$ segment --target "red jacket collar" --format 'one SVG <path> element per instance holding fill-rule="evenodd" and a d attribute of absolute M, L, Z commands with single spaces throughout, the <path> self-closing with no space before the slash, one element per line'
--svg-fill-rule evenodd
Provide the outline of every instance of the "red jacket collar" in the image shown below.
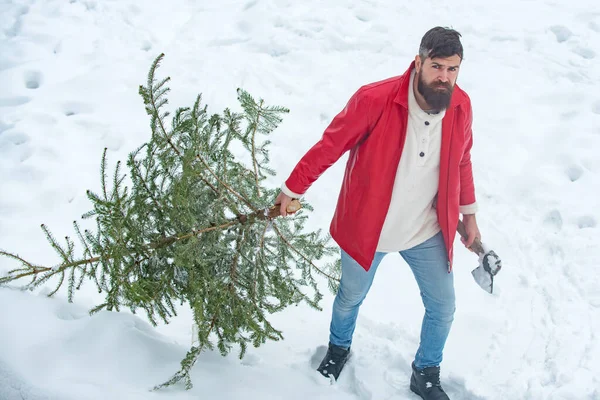
<path fill-rule="evenodd" d="M 396 103 L 400 104 L 406 108 L 408 108 L 408 94 L 409 82 L 412 70 L 415 68 L 415 61 L 412 61 L 408 68 L 400 78 L 399 89 L 397 94 L 394 100 Z M 456 84 L 452 95 L 451 102 L 448 108 L 454 108 L 459 105 L 466 101 L 467 97 L 463 90 Z"/>

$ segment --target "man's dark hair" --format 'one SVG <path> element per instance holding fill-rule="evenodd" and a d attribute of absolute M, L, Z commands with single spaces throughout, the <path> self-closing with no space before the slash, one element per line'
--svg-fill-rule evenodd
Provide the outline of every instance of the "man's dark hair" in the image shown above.
<path fill-rule="evenodd" d="M 461 34 L 455 30 L 449 28 L 439 27 L 435 27 L 426 32 L 421 41 L 419 52 L 422 61 L 428 57 L 433 58 L 438 57 L 445 58 L 457 55 L 463 60 L 463 48 L 460 40 Z"/>

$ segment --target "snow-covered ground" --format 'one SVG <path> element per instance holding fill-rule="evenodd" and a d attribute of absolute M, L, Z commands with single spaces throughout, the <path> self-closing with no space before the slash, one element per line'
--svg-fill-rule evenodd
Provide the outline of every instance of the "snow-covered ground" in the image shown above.
<path fill-rule="evenodd" d="M 237 105 L 235 88 L 242 87 L 271 104 L 292 109 L 273 136 L 272 165 L 279 172 L 272 184 L 277 187 L 359 85 L 402 73 L 415 56 L 422 34 L 435 25 L 451 26 L 462 32 L 466 55 L 458 82 L 471 95 L 474 111 L 474 170 L 480 209 L 478 219 L 484 241 L 502 257 L 504 267 L 497 279 L 496 293 L 490 296 L 476 286 L 470 274 L 478 260 L 457 241 L 455 275 L 458 309 L 442 367 L 442 379 L 451 399 L 600 399 L 600 70 L 600 9 L 596 0 L 473 2 L 467 0 L 404 2 L 389 0 L 286 0 L 145 2 L 132 0 L 0 0 L 0 247 L 45 265 L 57 261 L 38 225 L 46 222 L 58 238 L 72 233 L 71 222 L 90 208 L 84 190 L 98 188 L 101 151 L 106 146 L 111 166 L 148 138 L 149 126 L 137 88 L 145 82 L 149 65 L 160 52 L 167 54 L 158 74 L 172 76 L 170 106 L 189 106 L 199 92 L 213 113 Z M 408 389 L 410 365 L 417 344 L 423 310 L 414 278 L 398 254 L 386 256 L 362 309 L 353 345 L 354 357 L 336 385 L 331 386 L 313 370 L 327 343 L 332 297 L 326 290 L 322 313 L 301 305 L 271 317 L 286 339 L 250 349 L 245 360 L 205 352 L 192 372 L 194 389 L 147 390 L 174 374 L 191 342 L 191 318 L 186 309 L 170 324 L 154 328 L 140 315 L 102 312 L 89 318 L 87 311 L 101 299 L 91 283 L 76 294 L 74 305 L 67 302 L 65 291 L 48 300 L 53 283 L 36 293 L 0 288 L 0 399 L 245 399 L 417 399 Z M 308 229 L 328 228 L 342 178 L 345 156 L 315 183 L 305 198 L 315 206 Z M 0 274 L 17 265 L 0 258 Z"/>

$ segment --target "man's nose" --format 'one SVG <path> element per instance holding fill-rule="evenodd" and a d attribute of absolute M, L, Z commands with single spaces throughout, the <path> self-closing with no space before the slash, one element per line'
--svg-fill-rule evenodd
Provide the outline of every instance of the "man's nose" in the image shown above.
<path fill-rule="evenodd" d="M 441 82 L 446 83 L 449 81 L 449 76 L 447 71 L 445 70 L 443 70 L 439 72 L 438 78 Z"/>

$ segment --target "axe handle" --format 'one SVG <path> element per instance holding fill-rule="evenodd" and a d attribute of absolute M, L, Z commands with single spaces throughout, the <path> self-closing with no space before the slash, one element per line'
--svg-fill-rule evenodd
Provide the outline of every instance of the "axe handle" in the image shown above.
<path fill-rule="evenodd" d="M 473 243 L 470 247 L 470 249 L 474 251 L 475 253 L 479 255 L 484 254 L 484 251 L 481 243 L 479 239 L 480 238 L 475 238 L 475 239 Z M 457 229 L 458 233 L 462 236 L 463 239 L 468 239 L 468 235 L 466 231 L 463 221 L 459 219 Z"/>

